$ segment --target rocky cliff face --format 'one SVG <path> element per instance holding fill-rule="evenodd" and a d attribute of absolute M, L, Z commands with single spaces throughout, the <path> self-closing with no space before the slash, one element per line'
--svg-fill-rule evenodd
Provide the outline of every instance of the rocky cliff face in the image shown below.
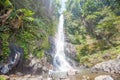
<path fill-rule="evenodd" d="M 67 57 L 74 59 L 76 58 L 76 49 L 74 45 L 70 43 L 66 42 L 65 45 L 65 53 Z"/>
<path fill-rule="evenodd" d="M 75 46 L 72 44 L 68 42 L 65 42 L 65 52 L 67 60 L 72 66 L 73 67 L 75 67 L 73 68 L 80 66 L 78 65 L 80 64 L 75 61 L 77 57 L 76 50 Z"/>
<path fill-rule="evenodd" d="M 52 56 L 53 57 L 55 53 L 55 42 L 54 37 L 50 36 L 49 38 L 50 48 L 47 52 L 47 54 Z"/>

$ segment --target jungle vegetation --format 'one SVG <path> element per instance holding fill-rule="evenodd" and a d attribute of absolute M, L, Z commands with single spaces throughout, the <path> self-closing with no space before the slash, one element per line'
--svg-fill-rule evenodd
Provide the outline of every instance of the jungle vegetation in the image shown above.
<path fill-rule="evenodd" d="M 77 56 L 76 60 L 80 62 L 81 63 L 85 64 L 85 63 L 91 66 L 99 62 L 100 62 L 114 58 L 119 54 L 120 54 L 120 1 L 118 0 L 68 0 L 66 3 L 67 10 L 64 12 L 65 16 L 65 26 L 66 34 L 70 42 L 76 46 L 77 52 Z M 106 55 L 106 59 L 105 57 Z"/>

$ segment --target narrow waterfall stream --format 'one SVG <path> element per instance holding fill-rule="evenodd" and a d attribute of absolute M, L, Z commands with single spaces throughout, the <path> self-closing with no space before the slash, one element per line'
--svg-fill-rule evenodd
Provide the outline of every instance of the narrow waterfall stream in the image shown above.
<path fill-rule="evenodd" d="M 53 61 L 53 64 L 56 71 L 67 71 L 72 69 L 72 68 L 68 62 L 67 63 L 66 57 L 64 51 L 64 41 L 65 43 L 64 38 L 64 17 L 63 12 L 65 9 L 65 0 L 61 0 L 61 7 L 59 21 L 58 28 L 55 39 L 55 48 L 56 46 L 55 51 L 56 49 L 55 54 Z"/>

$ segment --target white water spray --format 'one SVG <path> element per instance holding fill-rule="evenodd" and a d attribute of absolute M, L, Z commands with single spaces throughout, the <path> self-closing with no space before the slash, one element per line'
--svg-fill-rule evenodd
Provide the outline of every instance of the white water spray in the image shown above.
<path fill-rule="evenodd" d="M 67 63 L 66 57 L 64 51 L 64 27 L 63 29 L 64 25 L 64 18 L 63 14 L 62 14 L 65 9 L 65 0 L 61 0 L 62 6 L 61 5 L 60 15 L 59 19 L 58 30 L 56 34 L 55 43 L 56 48 L 55 51 L 56 49 L 55 54 L 53 61 L 53 64 L 56 71 L 68 71 L 72 69 L 72 68 L 68 62 Z"/>

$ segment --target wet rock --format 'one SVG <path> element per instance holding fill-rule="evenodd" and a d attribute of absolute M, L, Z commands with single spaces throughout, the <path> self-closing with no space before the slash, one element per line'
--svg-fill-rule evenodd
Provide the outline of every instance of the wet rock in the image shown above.
<path fill-rule="evenodd" d="M 19 72 L 17 72 L 16 75 L 21 76 L 23 76 L 23 73 Z"/>
<path fill-rule="evenodd" d="M 67 78 L 68 79 L 60 79 L 63 80 L 71 80 Z"/>
<path fill-rule="evenodd" d="M 115 73 L 120 74 L 120 59 L 113 59 L 115 60 L 111 60 L 100 63 L 95 65 L 92 69 L 93 72 L 102 71 L 108 72 L 111 73 Z"/>
<path fill-rule="evenodd" d="M 75 75 L 76 72 L 74 71 L 68 71 L 68 76 L 72 76 Z"/>
<path fill-rule="evenodd" d="M 29 66 L 35 68 L 33 69 L 41 68 L 42 67 L 42 63 L 40 63 L 40 59 L 35 58 L 31 53 L 30 55 L 30 60 L 29 58 L 30 61 Z"/>
<path fill-rule="evenodd" d="M 12 80 L 43 80 L 43 77 L 39 75 L 28 75 L 30 74 L 23 76 L 18 77 L 20 76 L 13 76 L 9 79 Z"/>
<path fill-rule="evenodd" d="M 33 76 L 35 77 L 31 77 L 26 80 L 42 80 L 44 79 L 37 77 L 39 76 Z"/>
<path fill-rule="evenodd" d="M 93 80 L 115 80 L 109 75 L 100 75 L 102 76 L 98 76 Z"/>
<path fill-rule="evenodd" d="M 75 76 L 68 76 L 68 79 L 71 80 L 77 80 L 80 79 Z"/>
<path fill-rule="evenodd" d="M 70 43 L 66 42 L 65 45 L 65 55 L 67 56 L 66 60 L 69 62 L 72 67 L 75 67 L 80 65 L 75 61 L 76 59 L 77 54 L 76 53 L 76 49 L 74 45 Z"/>
<path fill-rule="evenodd" d="M 110 76 L 115 80 L 120 80 L 120 75 L 118 74 L 114 74 Z"/>
<path fill-rule="evenodd" d="M 76 49 L 74 45 L 70 43 L 67 43 L 66 41 L 65 48 L 65 52 L 67 56 L 73 59 L 77 58 L 76 57 Z"/>
<path fill-rule="evenodd" d="M 30 69 L 25 71 L 28 72 L 31 74 L 38 74 L 36 75 L 40 74 L 39 75 L 46 73 L 47 73 L 49 68 L 47 67 L 49 67 L 49 63 L 47 62 L 47 58 L 45 57 L 41 58 L 43 59 L 39 59 L 35 58 L 31 53 L 28 63 L 30 63 L 25 66 L 29 66 L 25 69 Z M 27 63 L 27 62 L 26 61 L 26 63 Z"/>
<path fill-rule="evenodd" d="M 7 72 L 11 72 L 9 71 L 13 69 L 13 68 L 17 68 L 15 69 L 19 68 L 19 70 L 22 64 L 24 52 L 23 48 L 20 47 L 15 45 L 15 44 L 10 43 L 9 48 L 11 52 L 10 53 L 8 57 L 8 59 L 7 63 L 3 65 L 0 69 L 0 72 L 4 74 L 9 73 Z"/>
<path fill-rule="evenodd" d="M 83 75 L 82 77 L 83 79 L 81 80 L 89 80 L 90 79 L 89 76 L 87 76 Z"/>
<path fill-rule="evenodd" d="M 43 65 L 42 70 L 47 71 L 48 70 L 46 66 L 44 66 Z"/>
<path fill-rule="evenodd" d="M 26 74 L 28 75 L 23 76 L 27 78 L 31 77 L 31 74 Z"/>
<path fill-rule="evenodd" d="M 69 76 L 67 76 L 67 72 L 52 72 L 51 75 L 52 78 L 56 80 L 57 79 L 65 79 Z"/>
<path fill-rule="evenodd" d="M 49 39 L 50 46 L 51 45 L 49 50 L 45 52 L 45 54 L 50 55 L 53 57 L 55 54 L 55 42 L 54 37 L 51 36 L 47 39 Z"/>
<path fill-rule="evenodd" d="M 35 78 L 34 78 L 30 78 L 27 80 L 39 80 Z"/>
<path fill-rule="evenodd" d="M 54 80 L 52 78 L 48 78 L 47 80 Z"/>
<path fill-rule="evenodd" d="M 82 71 L 78 70 L 74 72 L 77 74 L 82 73 L 80 72 Z"/>
<path fill-rule="evenodd" d="M 38 80 L 43 80 L 44 79 L 43 76 L 33 76 L 28 79 L 29 80 L 29 79 Z M 46 79 L 46 78 L 45 77 L 45 79 Z"/>

